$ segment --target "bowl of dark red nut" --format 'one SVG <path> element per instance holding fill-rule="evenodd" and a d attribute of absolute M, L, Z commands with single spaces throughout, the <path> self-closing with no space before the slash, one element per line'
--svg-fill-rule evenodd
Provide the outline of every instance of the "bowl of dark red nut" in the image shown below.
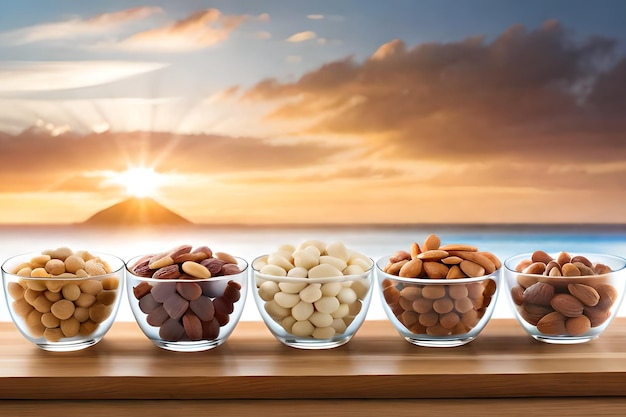
<path fill-rule="evenodd" d="M 217 347 L 225 342 L 236 326 L 241 316 L 246 298 L 248 265 L 245 260 L 224 252 L 214 252 L 207 246 L 200 246 L 195 248 L 190 245 L 181 245 L 165 252 L 137 256 L 126 262 L 127 292 L 132 311 L 142 331 L 153 344 L 167 350 L 185 352 L 205 351 Z"/>

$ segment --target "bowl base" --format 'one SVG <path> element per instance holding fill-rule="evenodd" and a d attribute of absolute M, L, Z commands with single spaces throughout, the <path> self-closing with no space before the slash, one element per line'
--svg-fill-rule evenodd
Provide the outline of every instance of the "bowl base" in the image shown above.
<path fill-rule="evenodd" d="M 278 340 L 287 346 L 294 348 L 300 349 L 315 350 L 330 349 L 338 347 L 343 345 L 350 341 L 353 336 L 349 335 L 344 337 L 335 339 L 328 340 L 314 339 L 296 339 L 288 337 L 281 337 L 275 336 Z"/>
<path fill-rule="evenodd" d="M 197 352 L 209 350 L 221 345 L 224 341 L 223 339 L 217 340 L 185 341 L 175 342 L 166 341 L 162 340 L 156 340 L 152 339 L 153 344 L 158 347 L 166 350 L 180 352 Z"/>
<path fill-rule="evenodd" d="M 597 338 L 600 335 L 575 337 L 571 336 L 552 336 L 530 335 L 535 339 L 542 342 L 552 344 L 576 344 L 585 343 Z"/>
<path fill-rule="evenodd" d="M 47 342 L 35 343 L 36 346 L 41 349 L 46 351 L 59 352 L 69 352 L 81 350 L 89 347 L 94 345 L 99 342 L 100 339 L 90 339 L 88 340 L 84 340 L 69 342 L 57 342 L 49 343 Z"/>
<path fill-rule="evenodd" d="M 418 339 L 411 337 L 404 336 L 404 339 L 413 344 L 418 346 L 425 347 L 456 347 L 464 345 L 474 340 L 476 337 L 470 337 L 450 339 L 443 338 L 437 339 Z"/>

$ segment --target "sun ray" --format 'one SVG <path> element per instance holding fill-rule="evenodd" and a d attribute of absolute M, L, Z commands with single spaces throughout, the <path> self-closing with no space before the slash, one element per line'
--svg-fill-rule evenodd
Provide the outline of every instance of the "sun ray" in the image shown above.
<path fill-rule="evenodd" d="M 155 172 L 153 168 L 148 168 L 140 166 L 136 167 L 131 166 L 125 171 L 117 174 L 111 181 L 112 182 L 124 186 L 128 195 L 140 198 L 148 197 L 152 197 L 158 194 L 159 188 L 163 182 L 163 178 L 161 174 Z"/>

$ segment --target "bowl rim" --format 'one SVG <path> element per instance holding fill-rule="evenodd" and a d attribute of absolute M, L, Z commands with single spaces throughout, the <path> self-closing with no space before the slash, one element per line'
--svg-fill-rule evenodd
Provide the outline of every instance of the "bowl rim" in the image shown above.
<path fill-rule="evenodd" d="M 372 263 L 369 269 L 360 274 L 354 274 L 329 277 L 312 278 L 304 277 L 294 277 L 271 275 L 262 273 L 254 267 L 256 261 L 264 257 L 269 256 L 269 254 L 264 254 L 256 257 L 251 264 L 251 269 L 254 274 L 254 278 L 259 278 L 278 282 L 299 283 L 308 283 L 306 284 L 318 283 L 322 284 L 325 283 L 340 282 L 360 280 L 370 280 L 372 272 L 375 266 L 373 259 L 365 255 Z"/>
<path fill-rule="evenodd" d="M 479 277 L 472 277 L 453 279 L 449 279 L 443 278 L 439 279 L 423 278 L 402 277 L 390 274 L 384 271 L 381 267 L 381 263 L 387 262 L 391 254 L 380 257 L 376 262 L 376 270 L 379 278 L 392 279 L 400 282 L 425 285 L 429 285 L 438 284 L 436 285 L 446 284 L 450 285 L 457 284 L 464 284 L 484 281 L 488 279 L 499 279 L 503 268 L 501 267 L 497 269 L 493 272 Z"/>
<path fill-rule="evenodd" d="M 146 277 L 142 277 L 135 274 L 130 270 L 130 263 L 145 256 L 146 255 L 136 255 L 124 262 L 124 267 L 123 267 L 128 277 L 141 281 L 159 283 L 191 283 L 214 282 L 227 280 L 232 280 L 236 276 L 242 275 L 248 271 L 250 264 L 244 258 L 233 255 L 234 258 L 238 260 L 238 265 L 242 262 L 245 266 L 239 273 L 228 275 L 212 276 L 208 278 L 188 279 L 169 279 Z M 130 284 L 129 280 L 126 284 Z"/>
<path fill-rule="evenodd" d="M 7 270 L 6 268 L 9 263 L 21 257 L 43 255 L 43 253 L 35 251 L 27 252 L 11 256 L 4 261 L 0 267 L 0 270 L 3 276 L 19 277 L 20 279 L 37 281 L 38 280 L 48 281 L 53 280 L 58 280 L 77 281 L 90 279 L 103 278 L 118 274 L 125 269 L 125 263 L 123 259 L 116 255 L 107 252 L 87 251 L 91 254 L 97 256 L 103 255 L 114 259 L 120 262 L 119 268 L 115 269 L 110 272 L 105 274 L 82 277 L 61 277 L 57 276 L 43 277 L 31 277 L 21 276 Z"/>
<path fill-rule="evenodd" d="M 563 276 L 549 277 L 552 279 L 566 279 L 570 280 L 573 278 L 583 278 L 592 279 L 595 277 L 602 277 L 614 273 L 622 271 L 626 269 L 626 258 L 618 255 L 596 252 L 575 252 L 574 256 L 583 256 L 591 261 L 593 257 L 605 257 L 622 263 L 622 265 L 619 269 L 613 270 L 605 274 L 580 276 Z M 529 252 L 525 253 L 521 253 L 507 257 L 502 264 L 502 269 L 510 273 L 537 276 L 545 276 L 540 274 L 525 274 L 516 270 L 514 266 L 509 263 L 516 259 L 530 259 L 534 252 Z M 550 255 L 554 257 L 555 252 L 546 252 Z M 569 254 L 574 253 L 567 251 Z M 559 251 L 559 253 L 564 251 Z"/>

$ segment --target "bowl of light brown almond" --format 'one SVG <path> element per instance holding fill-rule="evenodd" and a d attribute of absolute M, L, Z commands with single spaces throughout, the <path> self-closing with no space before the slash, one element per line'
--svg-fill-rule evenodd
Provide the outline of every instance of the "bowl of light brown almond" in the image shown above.
<path fill-rule="evenodd" d="M 517 319 L 526 332 L 535 339 L 546 343 L 561 344 L 584 343 L 599 337 L 615 317 L 623 299 L 626 280 L 626 259 L 614 255 L 595 253 L 578 253 L 563 251 L 551 254 L 539 249 L 531 253 L 516 255 L 505 260 L 503 270 L 507 296 Z"/>
<path fill-rule="evenodd" d="M 500 286 L 501 274 L 501 262 L 494 254 L 467 243 L 443 242 L 436 234 L 431 234 L 421 242 L 413 242 L 407 249 L 399 249 L 393 254 L 381 257 L 376 264 L 379 291 L 385 313 L 400 335 L 407 341 L 418 346 L 433 347 L 452 347 L 464 345 L 474 340 L 485 327 L 493 314 Z"/>

